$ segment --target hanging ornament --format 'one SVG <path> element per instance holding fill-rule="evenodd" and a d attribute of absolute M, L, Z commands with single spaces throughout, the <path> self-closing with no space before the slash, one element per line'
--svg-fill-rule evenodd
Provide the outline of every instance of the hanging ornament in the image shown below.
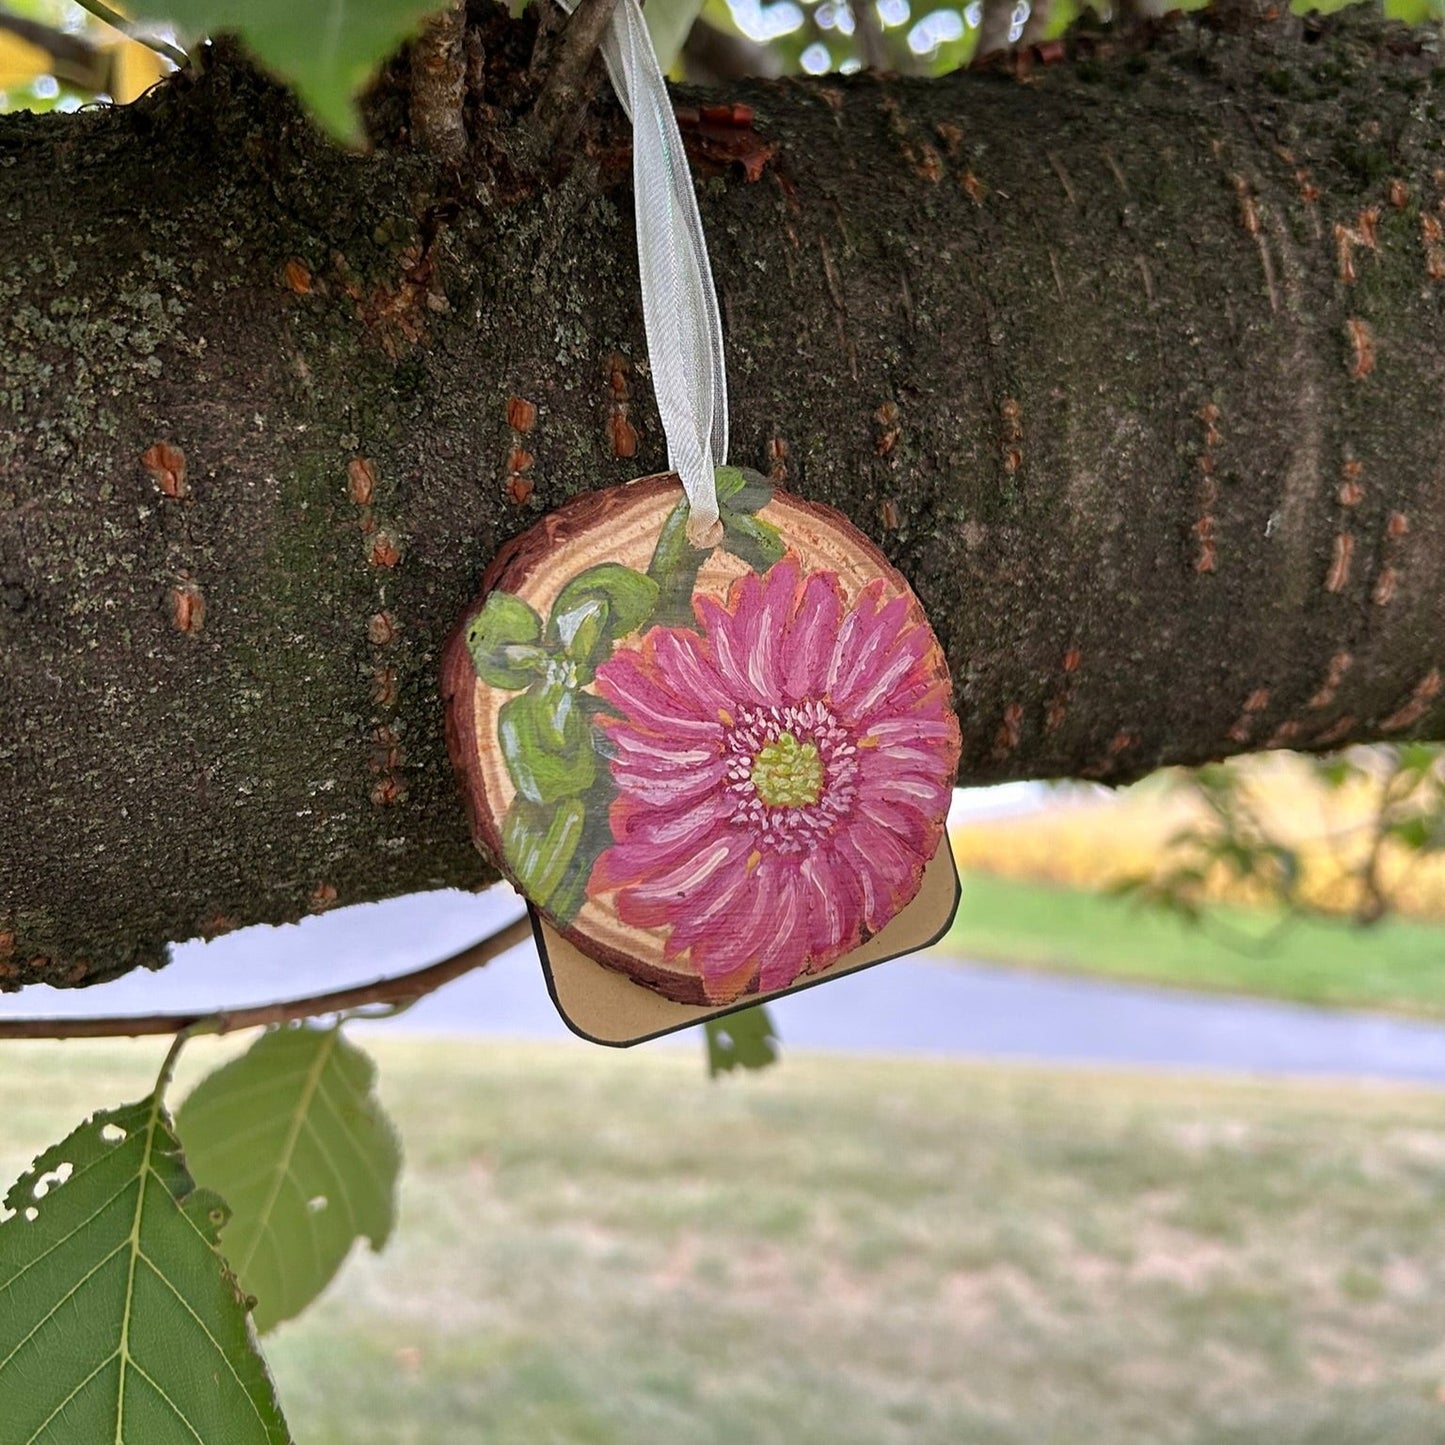
<path fill-rule="evenodd" d="M 882 554 L 838 512 L 775 489 L 761 476 L 729 467 L 721 326 L 692 184 L 670 105 L 636 0 L 619 0 L 603 52 L 634 129 L 634 190 L 649 359 L 674 471 L 580 496 L 508 544 L 483 575 L 483 594 L 450 639 L 442 668 L 449 741 L 480 847 L 529 900 L 553 998 L 574 1029 L 601 1042 L 633 1042 L 771 994 L 932 943 L 950 923 L 959 893 L 944 826 L 961 744 L 946 662 L 916 596 Z"/>

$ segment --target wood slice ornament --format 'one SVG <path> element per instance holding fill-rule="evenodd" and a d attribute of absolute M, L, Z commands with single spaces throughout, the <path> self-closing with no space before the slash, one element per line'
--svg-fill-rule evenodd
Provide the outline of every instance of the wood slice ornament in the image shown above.
<path fill-rule="evenodd" d="M 582 495 L 511 542 L 486 570 L 481 596 L 448 641 L 442 668 L 449 747 L 467 797 L 476 843 L 529 900 L 553 997 L 571 1027 L 598 1042 L 628 1043 L 932 943 L 951 923 L 959 891 L 944 827 L 961 745 L 946 661 L 916 596 L 878 550 L 836 511 L 774 489 L 758 474 L 718 468 L 719 542 L 703 548 L 688 541 L 688 501 L 672 473 Z"/>

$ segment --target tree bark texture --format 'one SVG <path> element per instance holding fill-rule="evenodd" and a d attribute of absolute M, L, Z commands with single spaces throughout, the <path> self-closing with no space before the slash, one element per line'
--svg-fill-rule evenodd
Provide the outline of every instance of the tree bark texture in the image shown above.
<path fill-rule="evenodd" d="M 1027 75 L 765 81 L 681 97 L 725 319 L 736 461 L 850 515 L 914 583 L 948 652 L 964 734 L 963 783 L 1071 775 L 1118 781 L 1247 749 L 1440 734 L 1445 561 L 1445 161 L 1441 70 L 1418 36 L 1361 15 L 1244 38 L 1189 25 L 1141 50 L 1093 48 Z M 499 544 L 577 492 L 665 467 L 638 304 L 626 127 L 607 99 L 544 178 L 511 159 L 528 100 L 528 25 L 491 18 L 468 38 L 470 156 L 457 168 L 406 140 L 401 102 L 373 100 L 374 153 L 334 149 L 232 51 L 129 108 L 0 120 L 0 985 L 87 983 L 162 957 L 166 942 L 408 891 L 488 881 L 447 762 L 436 683 L 439 650 Z"/>

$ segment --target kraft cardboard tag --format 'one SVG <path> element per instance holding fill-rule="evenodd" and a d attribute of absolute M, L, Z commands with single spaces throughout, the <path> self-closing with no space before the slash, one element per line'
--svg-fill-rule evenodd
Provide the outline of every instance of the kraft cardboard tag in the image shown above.
<path fill-rule="evenodd" d="M 931 946 L 948 934 L 959 905 L 962 891 L 947 835 L 926 869 L 918 894 L 878 935 L 821 971 L 783 989 L 744 998 L 741 1002 L 720 1006 L 681 1004 L 635 984 L 625 975 L 596 963 L 550 926 L 534 907 L 529 907 L 534 935 L 550 995 L 564 1022 L 576 1034 L 591 1042 L 621 1048 L 654 1039 L 780 996 L 830 981 Z"/>

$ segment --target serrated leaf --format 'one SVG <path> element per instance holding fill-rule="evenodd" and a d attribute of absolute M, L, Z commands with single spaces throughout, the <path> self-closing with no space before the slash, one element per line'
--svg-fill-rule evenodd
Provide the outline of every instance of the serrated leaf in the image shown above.
<path fill-rule="evenodd" d="M 709 1070 L 711 1077 L 738 1068 L 757 1070 L 773 1064 L 778 1057 L 777 1044 L 778 1037 L 766 1008 L 760 1004 L 704 1023 Z"/>
<path fill-rule="evenodd" d="M 0 1225 L 0 1438 L 8 1445 L 196 1445 L 284 1445 L 291 1440 L 247 1317 L 245 1302 L 215 1243 L 228 1211 L 219 1196 L 195 1186 L 163 1102 L 155 1096 L 96 1115 L 39 1157 L 5 1197 L 6 1221 Z"/>
<path fill-rule="evenodd" d="M 423 16 L 444 6 L 445 0 L 274 0 L 133 0 L 128 10 L 133 18 L 166 19 L 191 36 L 232 32 L 241 35 L 255 57 L 291 86 L 318 118 L 339 138 L 356 142 L 361 134 L 353 99 L 381 65 L 418 26 Z"/>
<path fill-rule="evenodd" d="M 177 1127 L 196 1177 L 225 1193 L 233 1212 L 222 1245 L 244 1289 L 256 1299 L 255 1320 L 262 1332 L 298 1313 L 327 1286 L 358 1238 L 364 1237 L 380 1251 L 393 1228 L 401 1150 L 394 1130 L 373 1091 L 375 1068 L 370 1059 L 335 1028 L 286 1027 L 266 1032 L 245 1054 L 203 1079 L 178 1111 Z"/>

